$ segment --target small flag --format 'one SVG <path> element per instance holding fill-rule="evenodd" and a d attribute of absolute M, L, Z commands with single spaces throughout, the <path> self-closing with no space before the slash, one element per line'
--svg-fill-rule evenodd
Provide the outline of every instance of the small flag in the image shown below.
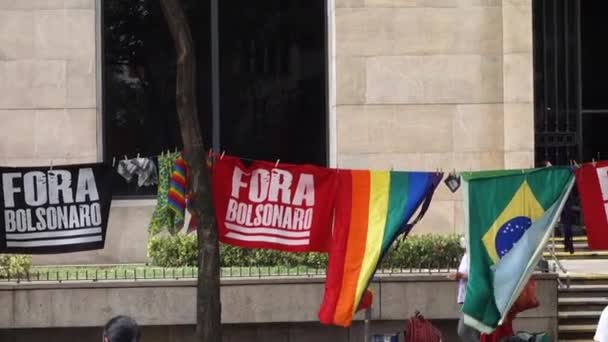
<path fill-rule="evenodd" d="M 435 189 L 442 177 L 441 173 L 392 172 L 339 170 L 338 175 L 339 188 L 337 193 L 334 222 L 334 235 L 330 252 L 324 298 L 319 314 L 320 323 L 344 326 L 349 326 L 355 313 L 382 258 L 397 237 L 411 228 L 407 223 L 420 205 L 424 202 L 429 202 Z"/>
<path fill-rule="evenodd" d="M 169 208 L 174 212 L 176 219 L 176 226 L 172 228 L 181 228 L 183 224 L 185 215 L 186 201 L 185 195 L 186 189 L 187 166 L 183 157 L 179 156 L 175 161 L 171 176 L 170 185 L 168 196 Z"/>
<path fill-rule="evenodd" d="M 541 169 L 476 172 L 463 175 L 464 183 L 463 188 L 465 212 L 465 221 L 468 226 L 468 249 L 470 256 L 470 269 L 464 306 L 465 324 L 487 334 L 491 333 L 501 324 L 528 281 L 540 257 L 574 183 L 574 176 L 568 167 L 546 167 Z"/>
<path fill-rule="evenodd" d="M 589 248 L 593 250 L 603 250 L 608 249 L 608 161 L 602 161 L 600 162 L 583 164 L 580 168 L 576 170 L 576 180 L 583 213 L 583 217 L 588 239 Z"/>

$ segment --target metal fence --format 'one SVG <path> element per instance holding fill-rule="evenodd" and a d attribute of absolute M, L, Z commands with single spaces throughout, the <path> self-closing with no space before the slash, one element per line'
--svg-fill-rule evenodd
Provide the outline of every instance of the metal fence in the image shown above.
<path fill-rule="evenodd" d="M 11 274 L 0 268 L 0 282 L 38 282 L 91 281 L 122 280 L 135 280 L 197 279 L 198 269 L 194 267 L 166 268 L 141 265 L 104 265 L 102 266 L 40 267 L 32 267 L 28 272 Z M 292 267 L 280 266 L 249 266 L 245 267 L 221 267 L 221 278 L 254 278 L 277 277 L 321 277 L 326 275 L 326 267 L 319 268 L 303 266 Z M 440 267 L 432 265 L 420 265 L 420 267 L 405 268 L 401 267 L 383 267 L 377 270 L 376 275 L 423 274 L 446 273 L 455 271 L 454 267 Z"/>

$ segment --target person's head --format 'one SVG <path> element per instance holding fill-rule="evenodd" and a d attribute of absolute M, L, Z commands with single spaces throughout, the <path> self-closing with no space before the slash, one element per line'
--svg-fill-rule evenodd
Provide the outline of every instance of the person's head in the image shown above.
<path fill-rule="evenodd" d="M 139 342 L 140 338 L 140 331 L 138 326 L 136 322 L 131 318 L 127 316 L 116 316 L 106 323 L 103 330 L 103 342 Z"/>

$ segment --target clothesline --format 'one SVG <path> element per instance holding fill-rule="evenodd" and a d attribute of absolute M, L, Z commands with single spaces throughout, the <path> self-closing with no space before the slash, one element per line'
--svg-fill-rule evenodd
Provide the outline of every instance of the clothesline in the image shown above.
<path fill-rule="evenodd" d="M 207 158 L 211 159 L 218 158 L 222 158 L 227 155 L 226 151 L 224 150 L 220 153 L 213 152 L 213 149 L 207 149 Z M 251 162 L 259 161 L 261 159 L 252 158 L 244 156 L 234 155 L 230 156 L 246 161 Z M 448 174 L 455 175 L 465 174 L 473 172 L 472 168 L 468 170 L 462 171 L 464 170 L 458 171 L 455 168 Z M 579 169 L 581 165 L 575 159 L 569 160 L 569 165 Z M 154 155 L 142 156 L 138 153 L 135 158 L 145 158 L 150 159 L 160 156 L 158 155 Z M 594 158 L 588 163 L 595 165 L 602 160 L 599 158 L 600 154 L 598 153 L 598 159 Z M 117 157 L 112 157 L 112 167 L 116 166 Z M 275 168 L 280 164 L 281 160 L 279 157 L 275 162 Z M 436 168 L 436 173 L 442 173 L 444 172 L 443 168 Z M 548 161 L 544 161 L 545 166 L 552 166 L 552 162 Z M 161 155 L 172 153 L 170 150 L 165 151 L 161 151 Z M 343 168 L 331 167 L 326 167 L 329 169 L 340 170 L 344 170 Z M 181 153 L 183 152 L 175 148 L 174 153 Z M 128 156 L 124 154 L 124 160 L 129 160 Z M 393 169 L 391 166 L 391 172 Z M 51 165 L 52 168 L 52 162 Z"/>

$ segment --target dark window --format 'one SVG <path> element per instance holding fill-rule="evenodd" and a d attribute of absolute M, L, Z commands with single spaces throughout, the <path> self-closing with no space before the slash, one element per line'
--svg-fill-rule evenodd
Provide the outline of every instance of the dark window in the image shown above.
<path fill-rule="evenodd" d="M 608 96 L 606 96 L 606 87 L 604 82 L 608 77 L 608 65 L 606 62 L 608 55 L 608 46 L 604 43 L 608 32 L 608 26 L 605 15 L 608 10 L 608 3 L 604 1 L 581 1 L 581 52 L 583 109 L 597 109 L 604 110 L 608 109 Z"/>
<path fill-rule="evenodd" d="M 183 0 L 196 46 L 198 108 L 206 146 L 210 147 L 214 136 L 219 137 L 221 146 L 227 153 L 248 158 L 272 160 L 279 159 L 285 162 L 327 164 L 327 66 L 326 5 L 324 1 L 288 0 L 267 0 L 262 2 L 238 0 L 221 0 L 219 9 L 220 75 L 220 130 L 214 132 L 211 111 L 211 57 L 210 46 L 211 34 L 209 1 Z M 174 46 L 157 0 L 103 0 L 104 148 L 106 161 L 115 158 L 158 155 L 163 151 L 182 148 L 175 106 L 175 57 Z M 116 176 L 114 193 L 119 196 L 154 195 L 155 187 L 137 189 Z"/>
<path fill-rule="evenodd" d="M 582 96 L 583 107 L 582 114 L 583 156 L 583 160 L 588 161 L 592 159 L 608 159 L 608 140 L 605 135 L 605 129 L 608 122 L 608 102 L 607 89 L 604 81 L 608 76 L 608 66 L 606 62 L 608 48 L 605 43 L 605 38 L 608 33 L 608 23 L 603 15 L 608 11 L 608 3 L 604 1 L 581 1 L 581 42 Z"/>

